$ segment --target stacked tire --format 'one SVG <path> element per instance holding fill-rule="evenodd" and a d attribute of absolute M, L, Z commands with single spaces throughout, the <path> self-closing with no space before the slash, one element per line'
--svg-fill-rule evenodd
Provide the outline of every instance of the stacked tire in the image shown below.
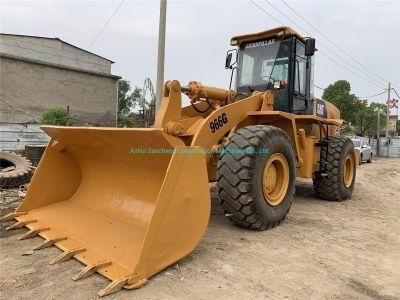
<path fill-rule="evenodd" d="M 0 188 L 3 189 L 18 188 L 22 185 L 28 182 L 31 178 L 33 169 L 30 161 L 18 154 L 11 152 L 4 151 L 0 151 Z"/>

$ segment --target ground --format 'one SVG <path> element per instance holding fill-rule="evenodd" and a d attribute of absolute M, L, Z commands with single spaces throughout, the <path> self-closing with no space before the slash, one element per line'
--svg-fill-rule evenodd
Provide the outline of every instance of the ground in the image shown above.
<path fill-rule="evenodd" d="M 281 226 L 269 231 L 257 232 L 242 229 L 231 224 L 225 217 L 214 199 L 210 224 L 203 240 L 192 254 L 151 278 L 146 286 L 138 290 L 123 290 L 104 299 L 189 299 L 208 299 L 212 298 L 251 299 L 258 298 L 287 299 L 400 299 L 400 159 L 379 159 L 370 164 L 363 164 L 358 170 L 355 190 L 352 199 L 341 203 L 319 200 L 313 196 L 312 182 L 303 180 L 298 182 L 295 200 L 288 217 Z M 0 299 L 54 299 L 58 298 L 79 299 L 96 299 L 98 291 L 110 282 L 98 274 L 76 282 L 70 279 L 83 267 L 77 260 L 71 260 L 61 264 L 51 265 L 47 263 L 61 252 L 55 247 L 33 252 L 29 251 L 42 240 L 38 238 L 18 241 L 17 237 L 27 229 L 5 232 L 3 223 L 0 232 Z M 17 203 L 9 199 L 0 203 L 1 215 L 10 210 Z"/>

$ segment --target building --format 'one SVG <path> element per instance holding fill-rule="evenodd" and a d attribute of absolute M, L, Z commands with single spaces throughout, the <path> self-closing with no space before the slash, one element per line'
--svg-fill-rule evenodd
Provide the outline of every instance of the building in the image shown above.
<path fill-rule="evenodd" d="M 397 125 L 399 118 L 399 100 L 393 99 L 392 99 L 388 101 L 389 111 L 389 120 L 388 124 L 389 136 L 398 136 L 397 131 L 398 130 Z"/>
<path fill-rule="evenodd" d="M 389 136 L 396 136 L 397 134 L 397 128 L 398 116 L 396 115 L 390 115 L 389 118 L 388 128 L 389 132 Z"/>
<path fill-rule="evenodd" d="M 69 109 L 70 116 L 79 120 L 77 125 L 116 126 L 116 121 L 118 90 L 118 81 L 120 77 L 111 74 L 111 60 L 105 58 L 65 42 L 58 38 L 51 38 L 9 34 L 0 34 L 0 123 L 21 123 L 30 122 L 38 118 L 44 111 L 53 106 L 62 106 Z"/>

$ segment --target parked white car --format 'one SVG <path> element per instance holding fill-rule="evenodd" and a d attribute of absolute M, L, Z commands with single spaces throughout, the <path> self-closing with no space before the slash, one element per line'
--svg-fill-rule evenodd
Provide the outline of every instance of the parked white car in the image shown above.
<path fill-rule="evenodd" d="M 360 152 L 361 153 L 360 158 L 360 164 L 364 161 L 366 161 L 371 164 L 373 155 L 372 153 L 372 149 L 368 142 L 362 139 L 352 139 L 355 149 L 358 149 Z"/>

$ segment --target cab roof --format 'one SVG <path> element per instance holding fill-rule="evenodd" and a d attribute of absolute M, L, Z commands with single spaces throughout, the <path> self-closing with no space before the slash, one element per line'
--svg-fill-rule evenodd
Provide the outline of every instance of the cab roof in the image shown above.
<path fill-rule="evenodd" d="M 290 36 L 294 36 L 303 41 L 305 41 L 305 38 L 296 32 L 296 31 L 289 27 L 283 26 L 279 27 L 277 27 L 272 29 L 260 32 L 236 36 L 231 38 L 231 40 L 230 44 L 233 46 L 240 46 L 240 45 L 245 43 L 268 39 L 273 38 L 284 38 Z"/>

